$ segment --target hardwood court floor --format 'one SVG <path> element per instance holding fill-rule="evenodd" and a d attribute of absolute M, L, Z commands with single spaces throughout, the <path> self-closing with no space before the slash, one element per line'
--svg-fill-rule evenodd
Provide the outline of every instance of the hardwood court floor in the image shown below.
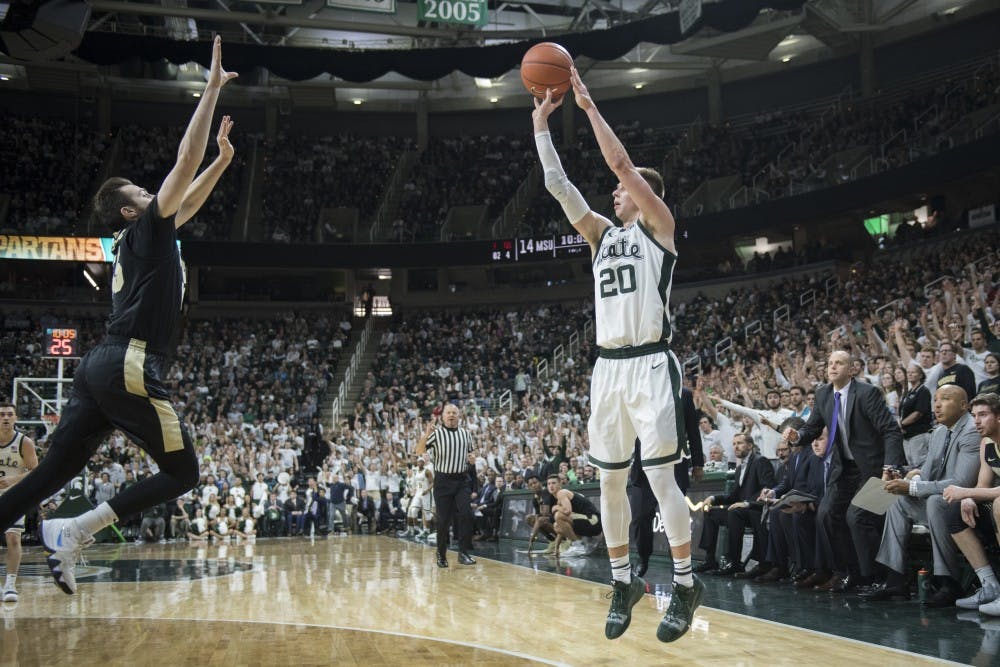
<path fill-rule="evenodd" d="M 458 566 L 453 552 L 449 570 L 437 569 L 431 547 L 387 537 L 348 537 L 344 538 L 263 540 L 253 545 L 191 546 L 187 544 L 100 546 L 85 551 L 89 564 L 80 570 L 78 595 L 66 596 L 50 582 L 39 550 L 28 550 L 18 583 L 21 599 L 15 608 L 4 607 L 0 629 L 0 665 L 404 665 L 411 667 L 430 665 L 706 665 L 918 665 L 941 661 L 706 608 L 699 611 L 691 633 L 669 646 L 654 639 L 661 612 L 650 594 L 636 606 L 631 627 L 624 637 L 610 643 L 603 636 L 607 586 L 481 558 L 476 566 Z"/>

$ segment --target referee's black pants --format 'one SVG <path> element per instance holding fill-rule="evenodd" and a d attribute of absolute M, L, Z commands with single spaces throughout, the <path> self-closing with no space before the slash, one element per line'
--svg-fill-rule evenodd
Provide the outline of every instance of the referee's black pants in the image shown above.
<path fill-rule="evenodd" d="M 471 505 L 471 490 L 467 474 L 435 473 L 433 490 L 436 509 L 437 549 L 442 557 L 446 555 L 449 542 L 449 529 L 454 521 L 456 539 L 462 552 L 472 552 L 472 535 L 473 515 Z"/>

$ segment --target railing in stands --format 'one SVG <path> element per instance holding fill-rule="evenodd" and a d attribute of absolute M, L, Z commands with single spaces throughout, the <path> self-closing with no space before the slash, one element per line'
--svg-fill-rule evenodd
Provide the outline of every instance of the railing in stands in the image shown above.
<path fill-rule="evenodd" d="M 540 381 L 548 380 L 549 370 L 549 363 L 547 358 L 542 358 L 537 361 L 535 368 L 536 374 L 536 378 Z"/>
<path fill-rule="evenodd" d="M 901 137 L 900 143 L 906 143 L 907 131 L 904 129 L 900 129 L 881 145 L 880 150 L 880 155 L 884 160 L 887 156 L 887 150 L 892 144 L 897 143 L 897 139 Z"/>
<path fill-rule="evenodd" d="M 505 206 L 502 212 L 492 226 L 492 238 L 502 238 L 514 235 L 515 223 L 523 214 L 526 206 L 534 197 L 538 189 L 538 183 L 542 177 L 540 165 L 535 163 L 519 185 L 515 193 Z"/>
<path fill-rule="evenodd" d="M 335 431 L 342 411 L 352 387 L 358 367 L 371 337 L 374 319 L 369 318 L 366 322 L 357 345 L 356 345 L 345 373 L 344 377 L 339 386 L 337 394 L 332 403 L 331 410 L 331 429 Z"/>
<path fill-rule="evenodd" d="M 947 280 L 953 279 L 953 277 L 949 275 L 944 275 L 928 283 L 924 286 L 923 291 L 925 298 L 929 297 L 930 293 L 935 285 L 939 284 Z"/>
<path fill-rule="evenodd" d="M 874 313 L 876 317 L 876 320 L 880 320 L 883 312 L 884 311 L 900 303 L 904 303 L 903 299 L 898 298 L 890 301 L 884 304 L 875 310 Z"/>
<path fill-rule="evenodd" d="M 727 336 L 716 343 L 714 347 L 714 353 L 716 364 L 721 366 L 722 362 L 721 357 L 730 351 L 734 345 L 731 337 Z"/>
<path fill-rule="evenodd" d="M 513 396 L 512 391 L 509 389 L 503 392 L 498 400 L 498 413 L 506 408 L 507 413 L 509 416 L 512 412 L 513 400 L 512 401 Z"/>
<path fill-rule="evenodd" d="M 400 156 L 391 178 L 385 189 L 382 201 L 372 223 L 369 234 L 370 241 L 374 242 L 380 239 L 383 227 L 388 223 L 388 218 L 392 215 L 401 191 L 401 181 L 408 173 L 416 157 L 415 151 L 405 149 Z"/>
<path fill-rule="evenodd" d="M 930 122 L 936 123 L 940 115 L 940 111 L 937 105 L 935 103 L 915 117 L 913 121 L 914 131 L 918 133 L 923 124 Z M 931 116 L 929 119 L 926 117 Z"/>
<path fill-rule="evenodd" d="M 980 139 L 988 132 L 988 128 L 990 125 L 994 125 L 993 132 L 1000 131 L 1000 112 L 998 112 L 985 121 L 973 131 L 973 137 L 976 139 Z"/>
<path fill-rule="evenodd" d="M 683 368 L 685 375 L 692 373 L 695 375 L 700 375 L 702 368 L 702 361 L 699 355 L 695 354 L 686 359 L 683 363 Z"/>

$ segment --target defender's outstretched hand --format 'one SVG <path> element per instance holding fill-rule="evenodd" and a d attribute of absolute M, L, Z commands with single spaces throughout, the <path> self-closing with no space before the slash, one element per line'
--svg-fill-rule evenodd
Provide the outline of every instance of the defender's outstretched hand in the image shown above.
<path fill-rule="evenodd" d="M 212 87 L 220 88 L 230 81 L 238 76 L 238 73 L 225 71 L 222 66 L 221 45 L 221 36 L 216 36 L 214 40 L 212 61 L 207 84 Z"/>
<path fill-rule="evenodd" d="M 220 157 L 227 161 L 231 161 L 235 153 L 233 145 L 229 142 L 229 134 L 234 124 L 229 115 L 222 118 L 217 136 L 217 142 L 219 149 Z"/>
<path fill-rule="evenodd" d="M 593 101 L 576 68 L 572 66 L 571 71 L 571 82 L 573 89 L 577 106 L 585 111 L 595 106 Z"/>

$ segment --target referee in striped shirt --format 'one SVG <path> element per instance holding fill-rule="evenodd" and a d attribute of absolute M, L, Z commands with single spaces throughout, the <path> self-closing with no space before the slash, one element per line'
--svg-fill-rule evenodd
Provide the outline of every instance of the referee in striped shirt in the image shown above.
<path fill-rule="evenodd" d="M 469 480 L 465 473 L 467 455 L 473 448 L 473 438 L 470 432 L 463 428 L 458 428 L 459 410 L 455 404 L 448 404 L 443 409 L 440 427 L 432 420 L 417 444 L 415 452 L 419 457 L 429 449 L 434 471 L 433 491 L 436 509 L 437 549 L 437 565 L 443 569 L 449 566 L 446 556 L 449 540 L 449 528 L 454 520 L 456 537 L 459 547 L 459 563 L 472 566 L 476 561 L 468 554 L 472 547 L 472 527 L 471 490 Z"/>

